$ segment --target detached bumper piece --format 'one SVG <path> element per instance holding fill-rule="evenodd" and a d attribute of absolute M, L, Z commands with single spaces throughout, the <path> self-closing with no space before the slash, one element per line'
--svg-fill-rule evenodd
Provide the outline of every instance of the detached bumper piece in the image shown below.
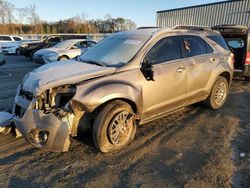
<path fill-rule="evenodd" d="M 27 141 L 34 146 L 45 150 L 57 152 L 64 152 L 68 151 L 70 143 L 69 138 L 69 129 L 67 121 L 59 120 L 53 113 L 45 114 L 39 110 L 34 109 L 35 102 L 33 101 L 29 104 L 28 108 L 23 112 L 25 110 L 20 110 L 20 109 L 25 108 L 25 104 L 20 100 L 20 102 L 16 96 L 16 103 L 14 108 L 19 107 L 20 114 L 15 114 L 13 118 L 15 125 L 20 132 Z M 24 106 L 21 105 L 24 104 Z"/>

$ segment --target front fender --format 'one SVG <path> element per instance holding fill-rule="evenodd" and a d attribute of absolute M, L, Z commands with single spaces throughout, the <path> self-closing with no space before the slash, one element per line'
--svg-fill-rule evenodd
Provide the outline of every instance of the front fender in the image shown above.
<path fill-rule="evenodd" d="M 77 101 L 83 105 L 85 111 L 89 112 L 93 112 L 96 108 L 102 104 L 107 102 L 108 101 L 116 99 L 123 99 L 131 101 L 136 105 L 136 110 L 138 115 L 141 115 L 142 105 L 142 90 L 141 86 L 136 86 L 136 87 L 130 84 L 126 83 L 105 83 L 107 84 L 102 83 L 102 85 L 98 86 L 99 85 L 94 86 L 90 89 L 86 90 L 85 91 L 84 86 L 79 86 L 78 85 L 76 94 L 73 98 L 73 100 Z"/>

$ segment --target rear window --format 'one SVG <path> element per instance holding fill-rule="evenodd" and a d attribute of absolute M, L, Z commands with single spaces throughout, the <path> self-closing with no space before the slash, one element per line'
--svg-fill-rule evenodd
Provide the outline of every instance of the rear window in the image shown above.
<path fill-rule="evenodd" d="M 6 36 L 0 36 L 0 40 L 3 41 L 12 41 L 10 37 Z"/>
<path fill-rule="evenodd" d="M 215 42 L 219 45 L 226 50 L 229 50 L 229 48 L 225 41 L 223 37 L 219 36 L 207 36 L 207 37 Z"/>

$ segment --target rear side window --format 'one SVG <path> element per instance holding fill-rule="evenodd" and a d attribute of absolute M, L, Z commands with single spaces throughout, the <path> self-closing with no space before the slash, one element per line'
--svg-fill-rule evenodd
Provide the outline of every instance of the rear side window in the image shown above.
<path fill-rule="evenodd" d="M 13 37 L 15 41 L 21 41 L 21 38 L 17 37 Z"/>
<path fill-rule="evenodd" d="M 183 38 L 184 48 L 186 52 L 189 57 L 201 55 L 209 53 L 207 51 L 207 48 L 209 48 L 209 45 L 201 38 L 197 36 L 191 36 L 185 35 L 187 36 L 183 36 Z M 210 51 L 212 50 L 211 48 Z"/>
<path fill-rule="evenodd" d="M 145 58 L 145 60 L 151 63 L 156 64 L 162 63 L 168 61 L 179 59 L 183 58 L 182 57 L 181 50 L 179 42 L 178 37 L 174 36 L 170 36 L 162 39 L 158 41 L 148 53 Z"/>
<path fill-rule="evenodd" d="M 10 37 L 6 36 L 0 36 L 0 40 L 3 41 L 12 41 Z"/>
<path fill-rule="evenodd" d="M 226 50 L 230 50 L 229 49 L 223 37 L 219 36 L 207 36 L 207 37 L 215 42 L 219 45 Z"/>

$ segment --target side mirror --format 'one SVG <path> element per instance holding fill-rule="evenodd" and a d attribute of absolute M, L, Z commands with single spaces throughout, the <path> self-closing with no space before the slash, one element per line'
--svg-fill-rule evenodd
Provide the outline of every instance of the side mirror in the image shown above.
<path fill-rule="evenodd" d="M 144 61 L 141 65 L 141 71 L 146 79 L 146 80 L 151 81 L 155 81 L 154 78 L 153 64 L 150 62 L 146 60 L 147 61 Z"/>

